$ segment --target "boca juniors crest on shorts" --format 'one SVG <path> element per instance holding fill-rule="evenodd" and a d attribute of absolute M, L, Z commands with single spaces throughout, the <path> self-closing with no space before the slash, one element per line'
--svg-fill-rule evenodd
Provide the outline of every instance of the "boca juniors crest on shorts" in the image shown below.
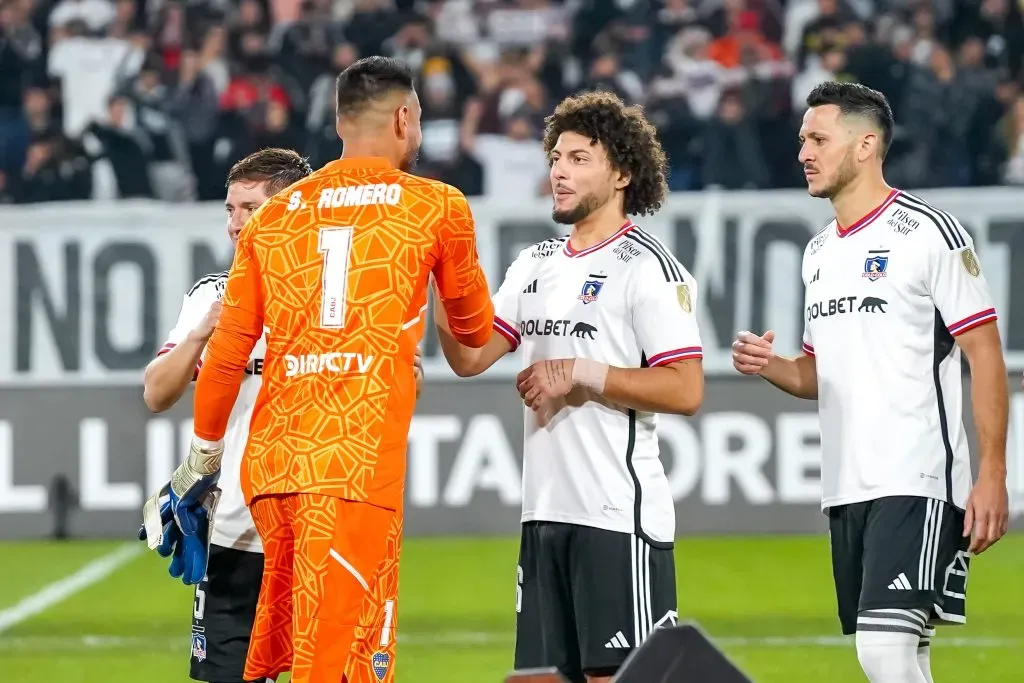
<path fill-rule="evenodd" d="M 869 256 L 865 260 L 863 277 L 871 281 L 875 281 L 886 276 L 886 272 L 888 261 L 888 256 L 883 255 L 888 253 L 888 250 L 884 251 L 875 251 L 869 252 Z"/>
<path fill-rule="evenodd" d="M 206 637 L 204 634 L 194 633 L 192 635 L 192 657 L 201 662 L 205 660 L 207 655 L 207 648 Z"/>
<path fill-rule="evenodd" d="M 379 651 L 373 654 L 372 659 L 372 668 L 375 675 L 379 681 L 382 681 L 387 673 L 390 662 L 390 658 L 388 653 Z"/>
<path fill-rule="evenodd" d="M 586 304 L 596 301 L 604 283 L 604 279 L 608 276 L 591 274 L 588 279 L 584 283 L 580 295 L 576 298 Z"/>

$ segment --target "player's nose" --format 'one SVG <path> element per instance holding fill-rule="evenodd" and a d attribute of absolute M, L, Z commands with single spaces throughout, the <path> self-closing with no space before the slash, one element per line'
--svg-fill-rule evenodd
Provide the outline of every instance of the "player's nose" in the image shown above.
<path fill-rule="evenodd" d="M 814 157 L 813 150 L 807 145 L 802 145 L 798 153 L 798 161 L 803 164 L 807 164 L 814 161 Z"/>

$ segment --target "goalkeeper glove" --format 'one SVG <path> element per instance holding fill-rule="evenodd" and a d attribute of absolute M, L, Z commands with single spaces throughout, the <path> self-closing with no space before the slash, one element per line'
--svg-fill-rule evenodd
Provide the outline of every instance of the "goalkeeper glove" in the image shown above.
<path fill-rule="evenodd" d="M 223 441 L 213 443 L 194 438 L 187 458 L 172 475 L 169 483 L 147 501 L 143 509 L 143 526 L 139 534 L 140 539 L 145 539 L 151 549 L 156 549 L 161 556 L 172 556 L 169 573 L 176 578 L 181 577 L 184 584 L 193 585 L 199 583 L 205 575 L 209 555 L 210 533 L 215 509 L 219 499 L 220 490 L 216 486 L 219 477 L 223 446 Z M 161 499 L 165 494 L 168 498 L 161 504 Z"/>

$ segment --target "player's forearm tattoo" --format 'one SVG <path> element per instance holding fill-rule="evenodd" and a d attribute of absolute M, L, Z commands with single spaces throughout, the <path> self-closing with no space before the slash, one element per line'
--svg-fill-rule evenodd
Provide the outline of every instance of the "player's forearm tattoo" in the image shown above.
<path fill-rule="evenodd" d="M 548 381 L 551 386 L 562 382 L 565 380 L 565 371 L 562 363 L 557 361 L 547 361 L 545 364 L 545 368 Z"/>

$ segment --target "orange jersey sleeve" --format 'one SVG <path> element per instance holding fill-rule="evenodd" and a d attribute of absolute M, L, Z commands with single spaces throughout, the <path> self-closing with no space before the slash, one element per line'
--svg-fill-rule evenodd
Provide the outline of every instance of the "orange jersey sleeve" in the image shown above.
<path fill-rule="evenodd" d="M 258 269 L 251 252 L 251 235 L 258 227 L 258 213 L 241 233 L 227 282 L 218 324 L 205 349 L 205 359 L 196 384 L 194 400 L 194 432 L 198 437 L 212 441 L 223 439 L 251 352 L 263 333 L 263 304 Z"/>
<path fill-rule="evenodd" d="M 250 251 L 260 285 L 267 345 L 261 391 L 256 402 L 241 473 L 243 492 L 247 501 L 264 494 L 315 493 L 397 509 L 401 507 L 404 490 L 408 428 L 415 405 L 414 351 L 423 334 L 428 283 L 432 270 L 447 295 L 464 307 L 462 328 L 473 335 L 490 327 L 489 299 L 476 301 L 489 290 L 478 264 L 471 218 L 461 192 L 440 182 L 408 175 L 379 159 L 339 159 L 268 200 L 260 210 L 259 230 L 252 231 Z"/>
<path fill-rule="evenodd" d="M 468 202 L 462 194 L 458 194 L 449 198 L 438 232 L 438 259 L 432 271 L 452 334 L 459 342 L 467 346 L 477 348 L 484 346 L 490 338 L 494 315 L 494 309 L 486 277 L 479 263 L 475 232 L 475 225 Z"/>

